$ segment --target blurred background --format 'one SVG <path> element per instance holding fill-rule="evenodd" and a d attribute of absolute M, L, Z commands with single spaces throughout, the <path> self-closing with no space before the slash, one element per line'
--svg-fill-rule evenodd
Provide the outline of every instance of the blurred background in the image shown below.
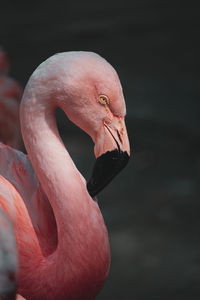
<path fill-rule="evenodd" d="M 199 10 L 192 2 L 159 0 L 108 1 L 50 1 L 42 1 L 7 1 L 1 4 L 0 13 L 0 45 L 4 47 L 11 61 L 10 75 L 19 81 L 23 87 L 34 70 L 43 60 L 55 53 L 72 50 L 87 50 L 97 52 L 109 61 L 117 71 L 121 80 L 127 105 L 127 114 L 126 123 L 131 143 L 132 155 L 129 165 L 118 176 L 98 197 L 100 206 L 110 235 L 112 259 L 110 276 L 97 300 L 115 299 L 156 300 L 200 299 L 200 189 L 198 184 L 200 175 L 200 82 L 200 60 L 199 56 L 200 50 L 199 40 L 200 28 Z M 89 137 L 69 122 L 61 111 L 57 111 L 59 129 L 66 145 L 77 166 L 84 176 L 88 178 L 94 162 L 93 145 Z"/>

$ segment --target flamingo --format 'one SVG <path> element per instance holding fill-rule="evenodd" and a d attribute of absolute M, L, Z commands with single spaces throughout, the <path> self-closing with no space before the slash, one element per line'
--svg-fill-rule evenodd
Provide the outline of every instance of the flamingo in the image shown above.
<path fill-rule="evenodd" d="M 7 55 L 4 50 L 0 47 L 0 141 L 13 147 L 19 149 L 21 148 L 21 136 L 20 131 L 19 112 L 19 108 L 20 102 L 22 95 L 22 89 L 20 85 L 13 79 L 8 76 L 9 66 L 9 60 Z"/>
<path fill-rule="evenodd" d="M 113 67 L 99 55 L 92 52 L 73 51 L 57 54 L 47 59 L 34 71 L 27 84 L 22 99 L 20 109 L 20 115 L 22 135 L 28 155 L 0 143 L 0 207 L 4 218 L 3 222 L 7 224 L 7 231 L 12 243 L 16 242 L 16 252 L 14 245 L 9 252 L 14 262 L 10 271 L 12 279 L 17 285 L 17 294 L 29 300 L 80 300 L 93 300 L 101 289 L 109 273 L 110 261 L 110 250 L 107 230 L 97 202 L 96 196 L 127 164 L 130 154 L 129 142 L 124 119 L 126 112 L 125 103 L 119 78 Z M 57 107 L 61 108 L 69 119 L 83 130 L 90 135 L 95 144 L 94 149 L 96 160 L 91 177 L 87 182 L 77 169 L 59 135 L 54 114 Z M 1 234 L 5 227 L 0 227 Z"/>

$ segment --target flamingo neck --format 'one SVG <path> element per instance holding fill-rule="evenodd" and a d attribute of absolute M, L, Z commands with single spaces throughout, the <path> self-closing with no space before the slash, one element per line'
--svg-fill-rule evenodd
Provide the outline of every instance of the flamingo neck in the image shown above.
<path fill-rule="evenodd" d="M 66 233 L 66 228 L 63 230 L 69 223 L 69 218 L 74 207 L 77 207 L 76 203 L 80 201 L 80 195 L 84 195 L 85 199 L 89 199 L 86 188 L 86 184 L 84 179 L 75 166 L 60 137 L 57 127 L 54 113 L 55 111 L 55 107 L 51 105 L 50 101 L 43 102 L 39 101 L 35 102 L 34 99 L 29 98 L 29 101 L 22 101 L 21 114 L 21 121 L 23 138 L 28 154 L 42 187 L 46 194 L 52 207 L 55 217 L 58 229 L 58 237 Z"/>
<path fill-rule="evenodd" d="M 33 94 L 32 89 L 26 89 L 22 100 L 21 109 L 21 124 L 23 137 L 26 148 L 34 169 L 52 207 L 57 226 L 58 244 L 55 253 L 49 258 L 50 264 L 50 270 L 44 272 L 55 273 L 55 265 L 59 272 L 53 280 L 57 280 L 57 276 L 60 276 L 60 281 L 63 285 L 62 292 L 71 294 L 80 292 L 80 299 L 92 299 L 101 288 L 107 276 L 110 262 L 110 255 L 107 231 L 102 217 L 97 204 L 89 195 L 86 188 L 86 182 L 75 166 L 60 137 L 57 128 L 54 114 L 55 108 L 51 101 L 45 101 L 38 95 Z M 77 283 L 81 289 L 77 291 Z M 59 299 L 63 299 L 60 294 Z"/>

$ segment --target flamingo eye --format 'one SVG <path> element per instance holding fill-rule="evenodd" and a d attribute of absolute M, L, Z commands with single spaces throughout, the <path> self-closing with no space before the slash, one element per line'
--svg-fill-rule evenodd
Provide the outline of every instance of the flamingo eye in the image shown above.
<path fill-rule="evenodd" d="M 105 95 L 99 95 L 99 102 L 103 105 L 108 105 L 109 103 L 109 98 Z"/>

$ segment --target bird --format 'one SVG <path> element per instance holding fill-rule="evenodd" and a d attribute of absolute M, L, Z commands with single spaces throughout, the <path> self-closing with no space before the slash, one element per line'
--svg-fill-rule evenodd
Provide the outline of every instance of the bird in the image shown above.
<path fill-rule="evenodd" d="M 9 68 L 10 62 L 9 64 L 9 59 L 5 51 L 0 46 L 0 141 L 13 147 L 18 149 L 22 148 L 21 136 L 20 131 L 19 110 L 20 102 L 22 95 L 22 88 L 20 84 L 15 80 L 8 76 Z"/>
<path fill-rule="evenodd" d="M 47 59 L 38 66 L 29 79 L 24 91 L 20 107 L 20 118 L 23 140 L 27 151 L 27 155 L 0 142 L 0 208 L 2 212 L 13 231 L 16 250 L 10 254 L 17 263 L 13 267 L 18 299 L 37 300 L 93 300 L 101 290 L 109 274 L 110 262 L 110 250 L 108 234 L 96 197 L 127 164 L 130 156 L 130 146 L 125 123 L 126 107 L 121 84 L 117 73 L 110 63 L 98 54 L 86 51 L 70 51 L 56 54 Z M 57 107 L 61 108 L 69 120 L 89 135 L 94 143 L 94 152 L 96 159 L 91 176 L 87 182 L 78 170 L 60 136 L 56 124 L 55 111 Z M 4 229 L 0 226 L 0 232 Z"/>

